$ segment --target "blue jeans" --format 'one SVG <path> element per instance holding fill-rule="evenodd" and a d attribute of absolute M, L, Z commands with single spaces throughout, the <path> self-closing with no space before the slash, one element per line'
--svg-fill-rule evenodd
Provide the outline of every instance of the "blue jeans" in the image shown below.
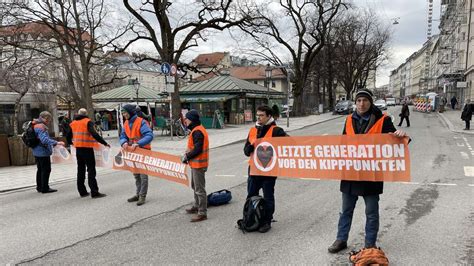
<path fill-rule="evenodd" d="M 276 177 L 272 177 L 252 176 L 249 175 L 248 180 L 248 194 L 247 198 L 259 195 L 259 190 L 262 189 L 263 191 L 263 197 L 265 201 L 265 209 L 266 217 L 264 217 L 262 222 L 270 224 L 273 218 L 273 214 L 275 210 L 274 188 L 276 181 Z"/>
<path fill-rule="evenodd" d="M 365 246 L 375 246 L 376 241 L 379 228 L 379 195 L 370 195 L 368 196 L 363 196 L 366 206 L 365 211 L 366 215 L 365 238 Z M 338 227 L 337 240 L 347 241 L 352 221 L 353 214 L 356 204 L 358 197 L 347 193 L 342 193 L 342 211 L 339 218 Z"/>

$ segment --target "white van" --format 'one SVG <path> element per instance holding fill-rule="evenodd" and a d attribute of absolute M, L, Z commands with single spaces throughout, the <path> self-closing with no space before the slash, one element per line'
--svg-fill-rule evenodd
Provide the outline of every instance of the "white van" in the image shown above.
<path fill-rule="evenodd" d="M 395 98 L 386 98 L 386 105 L 389 106 L 394 106 L 396 105 L 396 101 Z"/>

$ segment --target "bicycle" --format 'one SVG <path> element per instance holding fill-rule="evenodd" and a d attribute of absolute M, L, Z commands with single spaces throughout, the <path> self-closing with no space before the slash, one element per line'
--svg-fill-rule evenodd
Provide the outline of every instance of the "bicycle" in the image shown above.
<path fill-rule="evenodd" d="M 94 128 L 97 133 L 101 136 L 103 136 L 102 134 L 102 130 L 99 124 L 95 124 L 94 122 Z"/>
<path fill-rule="evenodd" d="M 187 137 L 189 133 L 187 128 L 185 124 L 183 122 L 181 118 L 177 118 L 173 123 L 173 134 L 177 136 L 178 138 L 183 139 Z"/>

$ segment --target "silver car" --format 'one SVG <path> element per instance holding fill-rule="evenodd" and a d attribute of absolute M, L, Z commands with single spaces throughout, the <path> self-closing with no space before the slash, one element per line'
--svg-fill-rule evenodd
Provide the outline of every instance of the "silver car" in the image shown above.
<path fill-rule="evenodd" d="M 381 110 L 387 110 L 387 105 L 385 100 L 381 99 L 377 100 L 376 100 L 374 104 L 375 104 L 375 106 L 379 108 Z"/>

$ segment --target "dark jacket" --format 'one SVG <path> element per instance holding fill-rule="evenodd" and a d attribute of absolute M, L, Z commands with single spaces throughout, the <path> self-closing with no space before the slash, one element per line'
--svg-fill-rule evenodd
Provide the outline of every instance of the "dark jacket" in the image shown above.
<path fill-rule="evenodd" d="M 465 104 L 461 115 L 461 119 L 465 121 L 470 121 L 472 119 L 472 115 L 474 107 L 472 103 L 470 104 Z"/>
<path fill-rule="evenodd" d="M 100 143 L 104 145 L 108 145 L 108 144 L 96 131 L 94 127 L 94 123 L 92 120 L 88 122 L 87 127 L 88 131 L 95 140 Z M 72 141 L 73 137 L 73 133 L 72 129 L 68 131 L 66 137 L 68 144 L 71 145 L 74 143 Z M 79 115 L 75 116 L 74 120 L 77 121 L 87 118 L 89 118 L 87 116 L 83 115 Z M 92 149 L 90 148 L 78 148 L 81 149 Z"/>
<path fill-rule="evenodd" d="M 273 122 L 271 124 L 262 126 L 255 126 L 257 129 L 257 139 L 260 138 L 264 137 L 272 125 L 277 125 L 275 124 L 277 123 Z M 246 142 L 244 146 L 244 154 L 248 157 L 250 157 L 254 151 L 255 147 L 251 144 L 250 143 L 248 138 L 247 136 Z M 281 128 L 277 126 L 273 129 L 273 132 L 272 137 L 283 137 L 288 136 L 286 132 Z M 255 176 L 258 177 L 275 178 L 277 177 L 259 176 Z M 249 168 L 249 176 L 250 174 L 250 166 Z"/>
<path fill-rule="evenodd" d="M 406 103 L 404 104 L 403 105 L 401 111 L 401 117 L 409 117 L 410 113 L 408 105 Z"/>
<path fill-rule="evenodd" d="M 350 181 L 342 180 L 340 184 L 340 190 L 341 192 L 353 195 L 362 196 L 383 194 L 383 182 L 361 181 Z M 354 129 L 355 134 L 363 134 L 375 124 L 375 122 L 382 118 L 382 113 L 379 109 L 374 106 L 369 110 L 371 119 L 370 117 L 369 121 L 364 121 L 362 128 L 357 127 L 358 120 L 353 116 L 357 116 L 355 112 L 352 116 Z M 387 116 L 384 121 L 382 129 L 382 133 L 396 132 L 396 129 L 392 122 L 391 118 Z M 344 125 L 343 135 L 347 133 Z"/>
<path fill-rule="evenodd" d="M 204 141 L 204 137 L 203 133 L 199 130 L 197 130 L 193 132 L 191 137 L 193 138 L 194 148 L 190 151 L 186 153 L 186 158 L 189 160 L 194 158 L 200 154 L 202 153 L 203 149 Z M 202 124 L 199 122 L 192 122 L 188 127 L 189 130 L 193 130 L 193 129 Z"/>

